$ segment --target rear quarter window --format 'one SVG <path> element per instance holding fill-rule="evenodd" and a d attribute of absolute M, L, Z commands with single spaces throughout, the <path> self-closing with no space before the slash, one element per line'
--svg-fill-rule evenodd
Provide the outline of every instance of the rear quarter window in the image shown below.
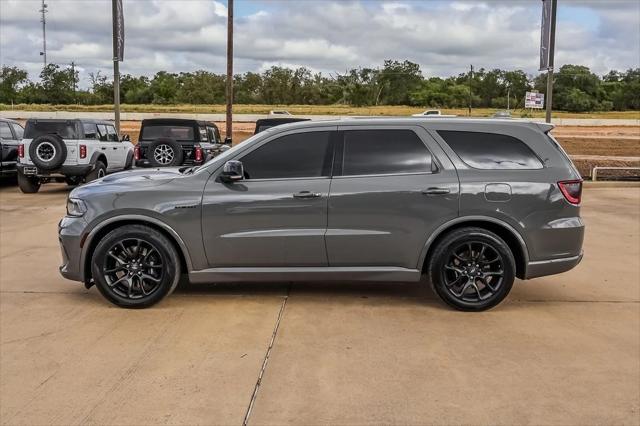
<path fill-rule="evenodd" d="M 437 131 L 440 136 L 460 158 L 463 162 L 473 168 L 494 170 L 509 169 L 539 169 L 543 168 L 542 162 L 530 148 L 521 140 L 508 135 L 493 133 L 462 131 L 448 131 L 441 130 Z"/>

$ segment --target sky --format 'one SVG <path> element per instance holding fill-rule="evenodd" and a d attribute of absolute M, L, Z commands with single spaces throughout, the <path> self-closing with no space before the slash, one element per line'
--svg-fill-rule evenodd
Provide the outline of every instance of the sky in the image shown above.
<path fill-rule="evenodd" d="M 264 70 L 274 65 L 293 67 L 302 66 L 329 75 L 360 67 L 380 67 L 385 59 L 409 60 L 419 64 L 425 76 L 449 76 L 464 72 L 473 64 L 475 68 L 522 69 L 531 74 L 537 73 L 539 58 L 541 0 L 436 1 L 400 0 L 235 0 L 234 73 Z M 203 70 L 225 73 L 227 0 L 123 0 L 126 38 L 125 59 L 121 64 L 121 73 L 151 76 L 161 70 L 176 72 Z M 598 74 L 640 66 L 640 0 L 559 0 L 556 47 L 556 67 L 568 63 L 588 66 Z M 47 61 L 66 66 L 74 61 L 80 73 L 82 87 L 87 85 L 89 72 L 112 73 L 111 0 L 46 0 L 48 5 L 47 22 Z M 42 68 L 42 33 L 39 11 L 42 0 L 0 0 L 0 64 L 27 69 L 35 79 Z"/>

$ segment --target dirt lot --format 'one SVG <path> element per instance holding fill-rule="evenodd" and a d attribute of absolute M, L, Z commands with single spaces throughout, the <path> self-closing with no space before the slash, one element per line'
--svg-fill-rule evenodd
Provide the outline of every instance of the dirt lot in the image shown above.
<path fill-rule="evenodd" d="M 96 291 L 63 279 L 56 270 L 60 259 L 55 224 L 64 213 L 65 185 L 46 185 L 38 195 L 21 195 L 13 185 L 0 186 L 0 424 L 242 424 L 250 406 L 249 424 L 611 424 L 640 424 L 640 187 L 632 186 L 589 185 L 585 190 L 583 215 L 587 225 L 584 262 L 575 270 L 561 275 L 517 283 L 507 301 L 492 311 L 479 314 L 458 313 L 442 307 L 422 284 L 252 284 L 182 288 L 156 308 L 141 311 L 121 310 L 106 303 Z M 267 351 L 274 335 L 273 345 L 261 377 Z"/>

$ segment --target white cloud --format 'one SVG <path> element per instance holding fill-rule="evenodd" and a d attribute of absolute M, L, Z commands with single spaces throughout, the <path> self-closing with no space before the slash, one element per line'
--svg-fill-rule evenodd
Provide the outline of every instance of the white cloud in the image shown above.
<path fill-rule="evenodd" d="M 439 2 L 435 1 L 388 1 L 372 2 L 331 0 L 295 2 L 275 0 L 253 4 L 262 8 L 244 16 L 236 3 L 235 44 L 236 72 L 258 71 L 272 65 L 301 66 L 324 72 L 341 72 L 352 67 L 379 67 L 385 59 L 406 59 L 419 63 L 426 74 L 446 76 L 464 72 L 471 63 L 480 68 L 521 68 L 531 73 L 537 72 L 540 8 L 539 3 L 513 0 Z M 224 2 L 207 0 L 125 0 L 126 49 L 122 72 L 151 75 L 160 70 L 177 72 L 205 69 L 220 73 L 225 71 L 226 29 L 226 7 Z M 556 64 L 571 63 L 586 65 L 602 75 L 610 69 L 623 69 L 640 66 L 640 2 L 623 0 L 602 2 L 590 0 L 560 2 L 561 11 L 558 26 Z M 100 70 L 108 76 L 111 64 L 111 0 L 49 0 L 47 35 L 49 60 L 60 64 L 77 63 L 83 74 L 85 85 L 88 72 Z M 24 67 L 35 77 L 41 69 L 40 0 L 0 0 L 0 63 Z M 580 16 L 595 16 L 595 22 Z"/>

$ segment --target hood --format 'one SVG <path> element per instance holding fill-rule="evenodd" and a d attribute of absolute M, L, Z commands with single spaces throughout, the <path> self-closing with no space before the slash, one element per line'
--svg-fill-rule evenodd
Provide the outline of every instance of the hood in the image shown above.
<path fill-rule="evenodd" d="M 77 197 L 81 198 L 88 194 L 95 193 L 119 191 L 126 191 L 135 188 L 141 188 L 162 185 L 176 179 L 181 179 L 190 176 L 180 173 L 180 168 L 137 169 L 115 173 L 89 183 L 78 187 L 71 192 L 70 197 Z"/>

